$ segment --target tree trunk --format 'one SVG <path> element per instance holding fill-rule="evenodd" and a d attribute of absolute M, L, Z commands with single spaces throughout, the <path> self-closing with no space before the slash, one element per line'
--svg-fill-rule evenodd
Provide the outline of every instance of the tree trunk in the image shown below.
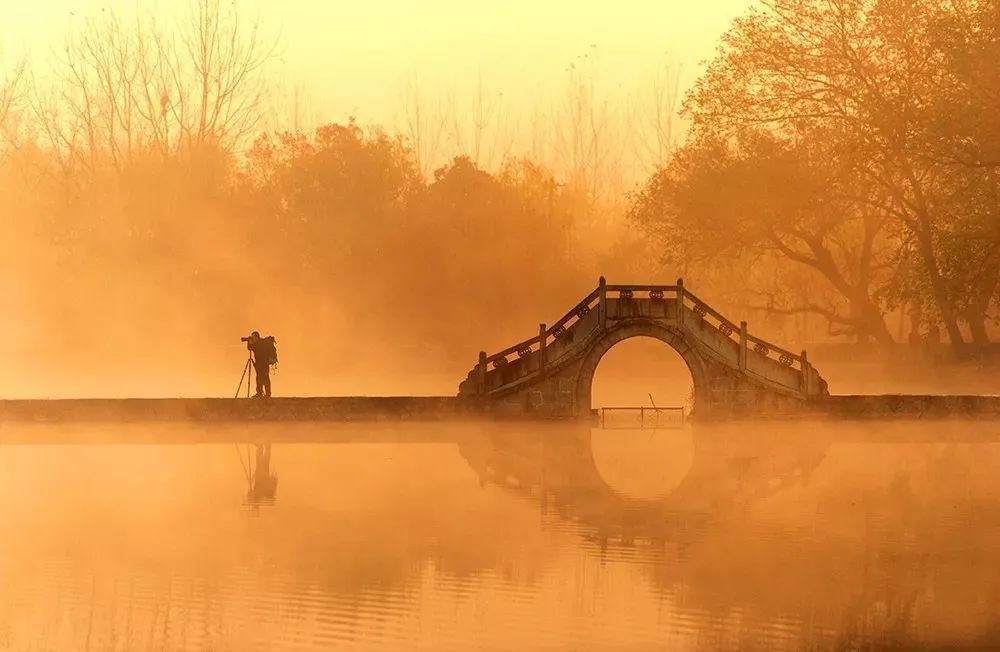
<path fill-rule="evenodd" d="M 859 331 L 871 336 L 884 351 L 891 352 L 894 348 L 896 343 L 889 330 L 881 313 L 868 297 L 868 295 L 851 298 L 852 309 L 859 322 Z"/>
<path fill-rule="evenodd" d="M 1000 265 L 992 264 L 987 266 L 975 288 L 973 298 L 966 312 L 966 321 L 969 326 L 973 341 L 977 345 L 985 345 L 991 343 L 986 328 L 987 315 L 997 287 L 1000 282 Z"/>
<path fill-rule="evenodd" d="M 985 315 L 978 315 L 974 317 L 971 316 L 967 321 L 972 337 L 973 343 L 977 345 L 988 345 L 990 341 L 985 325 Z"/>
<path fill-rule="evenodd" d="M 963 357 L 965 353 L 965 342 L 958 325 L 958 321 L 949 299 L 947 290 L 938 268 L 932 240 L 929 231 L 926 227 L 917 230 L 916 235 L 926 271 L 931 281 L 932 293 L 939 311 L 942 322 L 948 334 L 951 345 L 958 357 Z"/>
<path fill-rule="evenodd" d="M 974 345 L 986 345 L 990 343 L 990 339 L 986 329 L 987 316 L 992 296 L 992 292 L 986 293 L 978 292 L 975 296 L 965 312 L 965 320 L 968 325 Z"/>

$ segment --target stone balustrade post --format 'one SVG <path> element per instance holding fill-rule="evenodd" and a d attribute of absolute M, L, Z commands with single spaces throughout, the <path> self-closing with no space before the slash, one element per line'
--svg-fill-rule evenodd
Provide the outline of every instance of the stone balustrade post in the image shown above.
<path fill-rule="evenodd" d="M 539 371 L 544 371 L 546 364 L 546 333 L 547 329 L 545 323 L 540 323 L 539 326 Z"/>
<path fill-rule="evenodd" d="M 684 322 L 684 291 L 683 278 L 678 278 L 676 283 L 677 287 L 676 308 L 676 318 L 679 325 L 683 326 Z"/>
<path fill-rule="evenodd" d="M 486 382 L 487 360 L 487 355 L 485 351 L 479 351 L 479 360 L 477 365 L 478 385 L 479 392 L 482 396 L 486 394 Z"/>
<path fill-rule="evenodd" d="M 746 321 L 741 321 L 740 326 L 739 362 L 739 368 L 741 371 L 745 371 L 747 367 L 748 332 Z"/>
<path fill-rule="evenodd" d="M 606 280 L 604 276 L 600 276 L 599 281 L 599 315 L 599 327 L 602 331 L 606 328 L 607 314 L 607 301 Z"/>
<path fill-rule="evenodd" d="M 807 357 L 807 353 L 804 349 L 801 353 L 801 390 L 804 395 L 808 397 L 810 394 L 810 364 Z"/>

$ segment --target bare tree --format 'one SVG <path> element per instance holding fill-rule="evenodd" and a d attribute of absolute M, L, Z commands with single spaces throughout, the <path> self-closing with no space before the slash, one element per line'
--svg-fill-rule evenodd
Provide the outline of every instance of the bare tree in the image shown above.
<path fill-rule="evenodd" d="M 142 82 L 140 73 L 143 67 L 142 34 L 127 28 L 113 12 L 104 12 L 102 17 L 85 19 L 81 27 L 70 33 L 57 69 L 62 91 L 58 104 L 52 103 L 45 115 L 50 123 L 48 132 L 63 131 L 56 144 L 71 145 L 72 155 L 91 167 L 106 163 L 116 167 L 131 158 L 135 150 L 145 144 L 147 125 L 139 123 L 137 105 L 139 98 L 137 88 Z M 59 116 L 57 106 L 62 106 L 64 114 Z"/>
<path fill-rule="evenodd" d="M 187 19 L 177 31 L 181 47 L 174 49 L 170 57 L 173 86 L 173 99 L 170 106 L 186 140 L 195 145 L 208 142 L 219 144 L 228 149 L 242 144 L 254 131 L 262 119 L 261 107 L 264 91 L 263 69 L 275 53 L 276 44 L 263 40 L 259 20 L 247 23 L 231 2 L 224 10 L 222 0 L 190 0 Z"/>
<path fill-rule="evenodd" d="M 1 50 L 0 52 L 0 139 L 0 154 L 8 147 L 16 143 L 19 121 L 19 112 L 24 95 L 24 84 L 26 73 L 26 60 L 22 57 L 8 66 Z"/>
<path fill-rule="evenodd" d="M 402 88 L 400 102 L 403 113 L 401 121 L 403 136 L 415 153 L 421 173 L 428 178 L 438 166 L 443 163 L 442 154 L 447 144 L 449 117 L 448 103 L 439 96 L 434 102 L 429 102 L 423 93 L 417 73 L 413 73 L 406 80 Z"/>
<path fill-rule="evenodd" d="M 634 138 L 636 162 L 645 167 L 647 172 L 666 164 L 680 142 L 681 131 L 678 113 L 680 106 L 680 68 L 666 61 L 657 68 L 648 84 L 641 87 L 637 95 L 637 104 L 634 123 L 638 132 Z"/>
<path fill-rule="evenodd" d="M 470 103 L 468 114 L 460 110 L 453 94 L 450 105 L 452 125 L 452 138 L 457 148 L 457 153 L 466 155 L 480 168 L 493 171 L 500 169 L 508 158 L 513 148 L 516 128 L 512 123 L 505 107 L 503 93 L 487 93 L 480 74 Z"/>
<path fill-rule="evenodd" d="M 275 46 L 262 41 L 258 22 L 246 22 L 234 7 L 223 9 L 220 0 L 190 0 L 187 16 L 170 31 L 162 30 L 154 14 L 140 15 L 131 23 L 109 10 L 97 16 L 83 19 L 73 27 L 55 62 L 55 87 L 47 92 L 36 88 L 31 106 L 43 136 L 73 164 L 93 168 L 107 166 L 117 168 L 131 160 L 137 152 L 159 151 L 166 156 L 207 144 L 231 151 L 243 145 L 261 121 L 265 66 L 274 54 Z"/>
<path fill-rule="evenodd" d="M 621 206 L 625 193 L 625 162 L 631 137 L 631 125 L 626 112 L 608 97 L 598 94 L 598 64 L 596 47 L 568 67 L 563 97 L 551 115 L 552 145 L 551 166 L 566 177 L 568 183 L 581 189 L 594 200 L 613 206 Z"/>

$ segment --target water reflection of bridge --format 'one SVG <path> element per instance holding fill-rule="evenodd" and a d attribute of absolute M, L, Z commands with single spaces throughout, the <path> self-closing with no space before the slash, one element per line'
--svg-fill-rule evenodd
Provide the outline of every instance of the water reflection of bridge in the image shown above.
<path fill-rule="evenodd" d="M 996 501 L 976 497 L 984 489 L 967 480 L 973 462 L 997 436 L 990 428 L 967 428 L 962 437 L 928 423 L 879 433 L 853 432 L 848 438 L 790 425 L 766 437 L 701 429 L 694 438 L 690 465 L 663 495 L 641 499 L 627 497 L 603 476 L 593 432 L 559 439 L 504 433 L 458 443 L 464 458 L 484 482 L 537 501 L 561 520 L 583 525 L 576 531 L 606 559 L 641 560 L 653 585 L 682 596 L 684 607 L 711 612 L 723 620 L 739 613 L 733 626 L 775 621 L 834 634 L 829 646 L 907 648 L 918 622 L 955 620 L 975 632 L 990 615 L 974 607 L 976 596 L 958 586 L 1000 587 L 1000 578 L 987 561 L 1000 531 L 989 522 L 1000 514 Z M 947 514 L 985 514 L 982 525 L 947 523 Z M 870 473 L 898 455 L 901 461 L 886 467 L 887 475 Z M 880 445 L 874 460 L 865 459 L 870 444 Z M 991 570 L 971 581 L 981 563 Z M 992 629 L 979 634 L 992 641 Z"/>
<path fill-rule="evenodd" d="M 754 446 L 742 445 L 728 437 L 713 437 L 708 431 L 693 437 L 690 431 L 669 434 L 676 446 L 693 448 L 685 464 L 670 469 L 670 477 L 659 477 L 662 495 L 630 496 L 599 468 L 600 455 L 595 456 L 595 438 L 610 434 L 590 429 L 544 439 L 528 433 L 501 432 L 457 441 L 461 455 L 479 476 L 481 484 L 492 483 L 515 493 L 530 496 L 563 517 L 593 526 L 596 537 L 629 542 L 641 537 L 656 543 L 675 538 L 688 539 L 708 521 L 762 498 L 793 483 L 804 481 L 822 460 L 829 446 L 828 438 L 795 442 L 755 442 Z M 635 465 L 646 464 L 655 469 L 662 468 L 669 459 L 643 459 L 641 450 L 631 461 Z M 644 431 L 642 439 L 652 436 Z"/>
<path fill-rule="evenodd" d="M 523 506 L 539 505 L 545 527 L 560 529 L 547 542 L 582 541 L 583 550 L 610 564 L 627 557 L 641 568 L 640 576 L 685 614 L 710 614 L 707 639 L 753 622 L 799 623 L 841 637 L 829 646 L 864 647 L 873 639 L 903 648 L 914 623 L 931 619 L 973 623 L 992 615 L 982 607 L 1000 586 L 1000 573 L 989 562 L 998 537 L 996 492 L 966 480 L 973 470 L 981 480 L 997 463 L 991 447 L 955 445 L 959 442 L 995 442 L 995 426 L 915 424 L 855 424 L 847 428 L 784 423 L 748 427 L 695 425 L 658 454 L 629 458 L 630 465 L 664 466 L 668 454 L 683 459 L 664 480 L 662 493 L 637 496 L 609 471 L 606 456 L 629 440 L 600 439 L 612 434 L 566 424 L 470 427 L 436 423 L 395 427 L 310 425 L 192 429 L 185 436 L 190 443 L 272 442 L 274 462 L 282 464 L 283 442 L 450 444 L 423 448 L 422 456 L 458 472 L 446 489 L 475 492 L 476 479 L 485 487 L 475 507 L 494 505 L 507 496 L 521 496 Z M 524 548 L 520 533 L 487 546 L 469 544 L 511 525 L 494 519 L 511 512 L 486 512 L 491 520 L 470 522 L 450 511 L 454 504 L 410 496 L 405 491 L 388 497 L 395 510 L 383 514 L 407 519 L 413 511 L 429 514 L 424 527 L 399 536 L 391 517 L 368 525 L 363 549 L 338 517 L 309 519 L 295 530 L 261 531 L 288 546 L 286 563 L 293 565 L 315 548 L 322 548 L 320 570 L 309 564 L 301 569 L 302 581 L 363 594 L 365 586 L 403 585 L 410 570 L 429 558 L 446 571 L 472 577 L 511 562 L 536 565 L 535 582 L 547 560 Z M 88 429 L 47 427 L 30 432 L 0 429 L 0 443 L 47 443 L 180 442 L 182 433 L 158 426 L 136 425 Z M 358 549 L 374 556 L 377 563 L 357 564 Z M 301 482 L 283 466 L 282 486 Z M 885 466 L 879 462 L 899 457 L 905 462 Z M 452 544 L 427 547 L 441 536 Z M 533 513 L 519 523 L 534 527 Z M 872 445 L 899 442 L 899 448 Z M 406 456 L 407 446 L 392 447 Z M 240 472 L 232 458 L 232 474 Z"/>

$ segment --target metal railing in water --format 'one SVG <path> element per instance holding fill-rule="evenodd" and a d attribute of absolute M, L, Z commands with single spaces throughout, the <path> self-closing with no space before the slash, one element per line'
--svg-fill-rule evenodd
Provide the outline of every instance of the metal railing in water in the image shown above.
<path fill-rule="evenodd" d="M 676 407 L 648 407 L 642 406 L 632 407 L 615 406 L 599 408 L 601 429 L 635 429 L 680 428 L 684 426 L 685 420 L 685 410 L 684 406 Z M 624 424 L 618 423 L 612 418 L 612 423 L 608 423 L 608 413 L 615 414 L 628 413 L 633 415 L 638 413 L 638 424 L 628 422 Z M 660 418 L 664 414 L 671 414 L 680 417 L 665 421 Z"/>

